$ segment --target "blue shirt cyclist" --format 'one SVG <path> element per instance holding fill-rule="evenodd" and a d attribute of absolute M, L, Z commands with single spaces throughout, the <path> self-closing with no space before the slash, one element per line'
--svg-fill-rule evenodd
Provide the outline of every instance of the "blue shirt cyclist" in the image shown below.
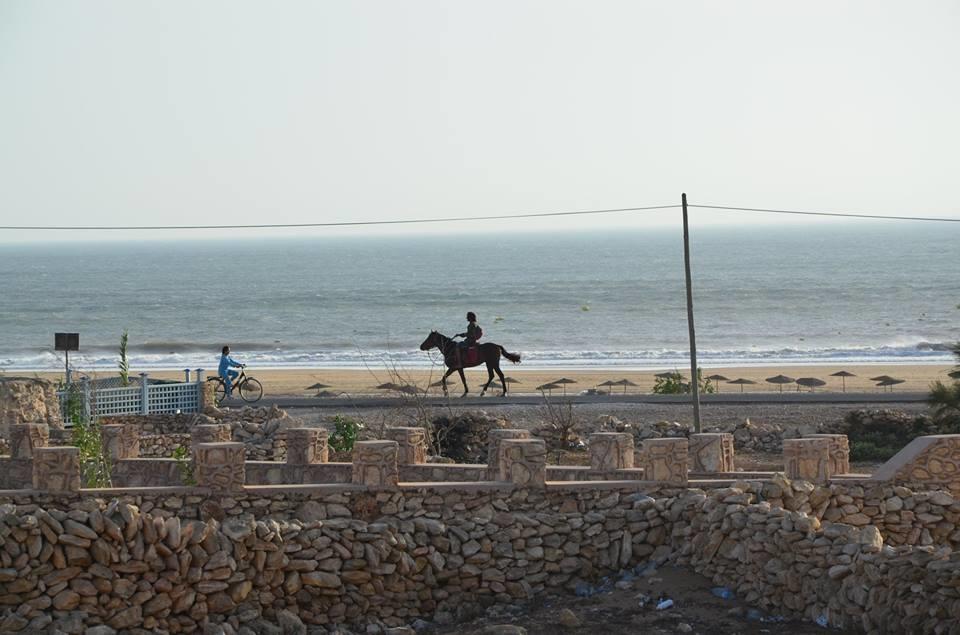
<path fill-rule="evenodd" d="M 239 363 L 230 356 L 230 351 L 229 346 L 222 347 L 222 353 L 219 364 L 218 375 L 223 379 L 225 386 L 225 394 L 228 398 L 232 393 L 232 380 L 240 374 L 230 368 L 243 368 L 244 364 Z"/>

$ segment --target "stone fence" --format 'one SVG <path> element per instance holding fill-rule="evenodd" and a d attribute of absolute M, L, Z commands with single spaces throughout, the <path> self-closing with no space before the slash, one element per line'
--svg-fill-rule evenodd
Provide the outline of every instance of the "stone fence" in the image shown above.
<path fill-rule="evenodd" d="M 81 489 L 78 448 L 50 447 L 46 425 L 24 424 L 10 426 L 11 457 L 0 462 L 0 586 L 0 631 L 35 631 L 69 618 L 117 629 L 188 631 L 220 622 L 255 624 L 260 620 L 332 624 L 379 620 L 393 627 L 442 612 L 468 613 L 498 602 L 517 602 L 548 588 L 562 588 L 651 561 L 684 564 L 734 588 L 746 601 L 777 612 L 864 630 L 939 632 L 960 618 L 960 503 L 948 490 L 957 488 L 958 436 L 926 437 L 906 448 L 872 477 L 849 474 L 845 436 L 817 436 L 784 442 L 786 474 L 735 472 L 731 438 L 725 434 L 647 440 L 638 456 L 631 434 L 595 434 L 590 441 L 591 466 L 547 466 L 545 444 L 524 431 L 502 430 L 490 435 L 490 465 L 426 464 L 424 431 L 416 428 L 388 428 L 385 440 L 357 442 L 350 463 L 330 463 L 325 429 L 288 428 L 286 461 L 250 461 L 231 424 L 201 425 L 191 430 L 191 460 L 142 458 L 136 427 L 104 425 L 104 447 L 113 467 L 115 489 Z M 164 487 L 187 479 L 196 487 Z M 908 489 L 907 482 L 919 482 L 926 491 Z"/>
<path fill-rule="evenodd" d="M 753 604 L 784 615 L 826 620 L 831 625 L 864 630 L 939 632 L 960 618 L 960 561 L 944 549 L 886 546 L 878 529 L 822 522 L 807 514 L 757 502 L 747 483 L 711 490 L 642 483 L 559 483 L 543 488 L 497 484 L 430 484 L 373 490 L 355 485 L 252 487 L 229 493 L 211 489 L 91 490 L 85 493 L 0 492 L 0 607 L 0 632 L 35 632 L 60 621 L 78 619 L 86 626 L 105 624 L 114 629 L 193 630 L 214 622 L 243 623 L 256 632 L 269 630 L 263 621 L 330 625 L 378 620 L 392 627 L 445 612 L 469 615 L 495 603 L 524 601 L 549 588 L 562 589 L 645 563 L 673 562 L 707 574 Z M 209 444 L 213 452 L 240 452 L 230 444 Z M 783 481 L 784 486 L 804 492 L 808 483 Z M 960 514 L 960 503 L 953 502 L 949 513 Z M 390 480 L 390 475 L 378 470 L 375 479 Z"/>

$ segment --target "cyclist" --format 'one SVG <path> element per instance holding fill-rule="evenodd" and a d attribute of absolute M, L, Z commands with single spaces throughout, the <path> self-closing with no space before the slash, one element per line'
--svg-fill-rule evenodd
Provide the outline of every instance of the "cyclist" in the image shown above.
<path fill-rule="evenodd" d="M 232 379 L 237 377 L 240 373 L 230 368 L 242 368 L 246 366 L 238 362 L 230 357 L 230 347 L 225 345 L 222 349 L 222 353 L 219 364 L 218 374 L 223 380 L 225 387 L 225 396 L 230 397 L 232 393 Z"/>

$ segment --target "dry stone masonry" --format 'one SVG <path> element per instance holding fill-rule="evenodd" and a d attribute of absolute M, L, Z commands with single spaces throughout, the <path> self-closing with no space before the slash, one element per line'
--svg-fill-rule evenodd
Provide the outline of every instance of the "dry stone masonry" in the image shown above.
<path fill-rule="evenodd" d="M 33 457 L 34 449 L 49 446 L 49 429 L 46 424 L 30 423 L 23 424 L 10 424 L 8 428 L 10 451 L 11 458 L 24 459 L 29 459 Z"/>
<path fill-rule="evenodd" d="M 425 429 L 417 427 L 388 427 L 385 431 L 386 439 L 398 442 L 398 464 L 422 464 L 427 462 L 427 438 Z"/>
<path fill-rule="evenodd" d="M 849 442 L 847 436 L 842 434 L 809 434 L 808 438 L 821 438 L 826 439 L 830 442 L 829 445 L 828 456 L 831 475 L 842 474 L 846 474 L 850 472 L 849 456 Z"/>
<path fill-rule="evenodd" d="M 783 444 L 785 471 L 789 478 L 808 480 L 815 483 L 824 483 L 832 476 L 830 458 L 831 440 L 826 438 L 804 438 L 800 439 L 784 439 Z"/>
<path fill-rule="evenodd" d="M 546 480 L 546 457 L 547 453 L 545 440 L 540 439 L 501 439 L 499 446 L 499 454 L 498 458 L 499 470 L 498 479 L 522 487 L 544 487 Z"/>
<path fill-rule="evenodd" d="M 318 463 L 326 463 L 329 458 L 328 431 L 318 428 L 292 428 L 287 431 L 287 463 L 293 465 L 306 465 Z"/>
<path fill-rule="evenodd" d="M 227 442 L 197 444 L 194 448 L 195 465 L 194 466 L 196 479 L 199 486 L 222 492 L 242 491 L 245 481 L 245 465 L 244 448 L 242 443 Z"/>
<path fill-rule="evenodd" d="M 610 471 L 634 468 L 634 440 L 632 435 L 628 433 L 593 433 L 589 439 L 589 445 L 591 468 L 598 471 Z"/>
<path fill-rule="evenodd" d="M 696 473 L 729 473 L 735 471 L 734 460 L 734 435 L 727 433 L 701 433 L 690 435 L 689 440 L 690 470 Z"/>
<path fill-rule="evenodd" d="M 39 379 L 19 377 L 2 377 L 0 381 L 0 435 L 7 437 L 9 424 L 39 423 L 58 428 L 63 428 L 60 412 L 60 406 L 55 387 L 51 382 Z"/>
<path fill-rule="evenodd" d="M 55 492 L 75 492 L 80 490 L 80 469 L 79 448 L 73 447 L 46 447 L 44 448 L 34 448 L 32 460 L 33 466 L 33 476 L 32 481 L 34 489 Z"/>
<path fill-rule="evenodd" d="M 500 477 L 500 444 L 503 440 L 510 439 L 528 439 L 532 437 L 528 430 L 518 429 L 491 429 L 488 433 L 488 445 L 487 480 L 498 480 Z"/>
<path fill-rule="evenodd" d="M 396 487 L 399 481 L 398 464 L 398 445 L 396 441 L 361 441 L 354 444 L 352 467 L 352 479 L 353 483 L 375 488 L 389 488 Z"/>
<path fill-rule="evenodd" d="M 639 468 L 633 468 L 633 435 L 623 432 L 591 436 L 591 466 L 546 466 L 546 444 L 523 431 L 499 430 L 490 436 L 490 465 L 430 465 L 421 460 L 426 440 L 422 429 L 388 428 L 389 440 L 356 442 L 351 463 L 328 463 L 326 431 L 287 425 L 285 461 L 251 461 L 243 442 L 235 442 L 237 427 L 201 424 L 190 467 L 198 486 L 129 488 L 131 478 L 157 486 L 179 485 L 183 464 L 170 459 L 141 459 L 126 440 L 137 425 L 105 426 L 104 446 L 113 463 L 115 489 L 81 490 L 78 448 L 48 447 L 42 426 L 16 433 L 16 457 L 0 459 L 0 474 L 9 490 L 0 492 L 0 632 L 83 632 L 85 628 L 179 632 L 216 632 L 221 622 L 243 632 L 274 632 L 282 622 L 298 633 L 308 625 L 363 624 L 373 619 L 396 628 L 446 612 L 528 600 L 545 589 L 567 589 L 641 563 L 686 565 L 731 588 L 746 602 L 772 612 L 857 631 L 947 633 L 960 629 L 960 503 L 951 492 L 960 459 L 960 436 L 924 437 L 904 450 L 871 477 L 849 474 L 846 439 L 833 436 L 784 440 L 786 474 L 754 473 L 746 480 L 732 480 L 732 435 L 720 433 L 644 440 Z M 10 475 L 29 468 L 27 482 L 13 483 Z"/>
<path fill-rule="evenodd" d="M 688 440 L 684 438 L 648 439 L 643 442 L 642 465 L 647 480 L 682 485 L 686 485 L 688 478 Z"/>

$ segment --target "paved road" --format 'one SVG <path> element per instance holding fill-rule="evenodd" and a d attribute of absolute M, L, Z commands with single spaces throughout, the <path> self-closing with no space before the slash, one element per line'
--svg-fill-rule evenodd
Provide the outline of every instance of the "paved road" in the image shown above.
<path fill-rule="evenodd" d="M 869 393 L 809 393 L 785 392 L 781 393 L 726 393 L 701 395 L 701 403 L 734 405 L 739 404 L 810 404 L 889 405 L 925 402 L 928 393 L 920 392 Z M 339 409 L 345 407 L 388 408 L 414 404 L 414 398 L 380 397 L 365 396 L 332 398 L 265 396 L 256 406 L 267 406 L 276 405 L 283 408 Z M 611 396 L 585 395 L 553 396 L 549 398 L 553 403 L 594 404 L 685 404 L 690 402 L 690 396 L 643 394 L 612 395 Z M 521 395 L 502 398 L 495 396 L 458 398 L 450 397 L 448 404 L 459 407 L 491 407 L 501 405 L 541 405 L 545 402 L 543 396 Z M 429 406 L 442 406 L 448 403 L 446 397 L 422 397 L 423 404 Z M 236 407 L 244 405 L 238 400 L 232 400 L 225 405 Z"/>

